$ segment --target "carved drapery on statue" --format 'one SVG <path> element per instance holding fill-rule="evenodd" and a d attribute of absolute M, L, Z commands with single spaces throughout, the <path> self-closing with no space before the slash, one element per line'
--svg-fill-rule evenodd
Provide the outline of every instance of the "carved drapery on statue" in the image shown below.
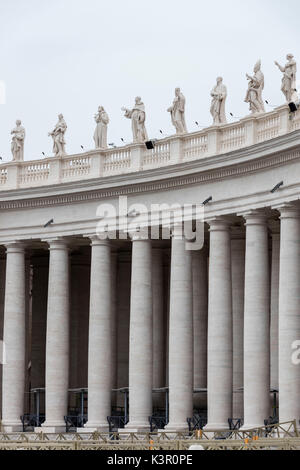
<path fill-rule="evenodd" d="M 109 119 L 108 115 L 102 106 L 98 107 L 98 112 L 95 116 L 95 120 L 97 124 L 94 135 L 95 147 L 98 148 L 107 148 L 107 131 L 109 120 Z"/>
<path fill-rule="evenodd" d="M 175 98 L 173 102 L 173 104 L 167 111 L 171 113 L 171 117 L 172 123 L 176 130 L 177 135 L 178 134 L 182 134 L 187 133 L 187 130 L 185 118 L 185 105 L 186 101 L 184 96 L 181 92 L 180 88 L 176 88 L 175 91 Z"/>
<path fill-rule="evenodd" d="M 12 153 L 13 157 L 13 161 L 23 161 L 24 159 L 24 147 L 25 135 L 26 135 L 24 126 L 22 127 L 20 119 L 16 121 L 16 126 L 11 132 L 12 137 L 11 148 Z"/>
<path fill-rule="evenodd" d="M 54 129 L 50 134 L 49 132 L 49 136 L 51 136 L 53 140 L 53 153 L 57 156 L 62 156 L 66 155 L 65 148 L 66 143 L 65 140 L 65 133 L 67 129 L 67 126 L 62 114 L 61 113 L 58 117 L 59 120 Z"/>
<path fill-rule="evenodd" d="M 227 122 L 226 118 L 225 107 L 227 95 L 227 89 L 223 82 L 223 78 L 218 76 L 216 85 L 211 92 L 212 100 L 210 111 L 213 118 L 213 124 L 226 124 Z"/>
<path fill-rule="evenodd" d="M 287 102 L 289 103 L 293 101 L 297 101 L 298 97 L 297 98 L 296 81 L 297 65 L 292 54 L 287 54 L 287 63 L 285 66 L 281 66 L 277 61 L 275 64 L 283 74 L 281 91 L 282 91 L 285 97 Z"/>
<path fill-rule="evenodd" d="M 254 74 L 255 75 L 251 76 L 247 74 L 246 76 L 249 82 L 245 102 L 250 104 L 250 110 L 253 114 L 265 112 L 264 102 L 263 101 L 262 94 L 264 87 L 264 75 L 261 70 L 261 61 L 259 60 L 255 65 L 254 70 Z"/>
<path fill-rule="evenodd" d="M 148 140 L 148 137 L 145 125 L 146 118 L 145 107 L 143 102 L 142 102 L 140 97 L 135 98 L 135 104 L 132 110 L 126 108 L 122 108 L 122 111 L 125 111 L 125 117 L 131 120 L 132 124 L 133 142 L 136 143 L 143 143 Z"/>

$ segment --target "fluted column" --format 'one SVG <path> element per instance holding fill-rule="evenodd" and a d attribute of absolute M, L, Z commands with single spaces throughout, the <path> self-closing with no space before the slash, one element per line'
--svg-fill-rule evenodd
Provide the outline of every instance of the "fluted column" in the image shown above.
<path fill-rule="evenodd" d="M 22 426 L 20 417 L 24 412 L 25 372 L 25 265 L 25 250 L 23 245 L 18 243 L 13 243 L 6 246 L 7 253 L 6 270 L 5 301 L 4 310 L 4 341 L 6 353 L 6 363 L 3 367 L 2 396 L 2 427 L 5 432 L 16 432 L 22 430 Z"/>
<path fill-rule="evenodd" d="M 270 306 L 269 261 L 268 230 L 265 214 L 258 212 L 252 212 L 244 215 L 246 223 L 246 251 L 245 274 L 244 335 L 244 429 L 264 426 L 264 420 L 270 416 Z"/>
<path fill-rule="evenodd" d="M 300 340 L 300 211 L 292 206 L 280 207 L 281 219 L 280 265 L 279 309 L 279 406 L 280 422 L 284 422 L 296 420 L 299 425 L 300 415 L 300 365 L 292 361 L 292 354 L 298 350 L 293 348 L 294 342 Z"/>
<path fill-rule="evenodd" d="M 165 339 L 164 316 L 164 298 L 163 253 L 162 249 L 157 248 L 153 250 L 152 260 L 153 278 L 152 286 L 153 298 L 153 388 L 160 388 L 165 387 Z M 164 402 L 161 395 L 155 394 L 153 397 L 154 405 L 157 406 Z"/>
<path fill-rule="evenodd" d="M 171 262 L 170 299 L 169 334 L 169 423 L 166 429 L 173 431 L 181 431 L 187 429 L 187 418 L 192 417 L 193 413 L 193 304 L 192 281 L 192 263 L 191 252 L 186 250 L 185 238 L 181 236 L 181 227 L 175 227 L 172 235 Z"/>
<path fill-rule="evenodd" d="M 60 239 L 48 241 L 50 254 L 49 265 L 48 297 L 47 312 L 46 353 L 46 394 L 45 398 L 46 410 L 46 420 L 41 429 L 37 427 L 36 431 L 53 432 L 61 432 L 65 430 L 65 425 L 64 416 L 67 415 L 68 405 L 69 365 L 69 273 L 70 269 L 69 264 L 69 251 L 67 241 Z"/>
<path fill-rule="evenodd" d="M 205 430 L 228 429 L 228 418 L 232 418 L 232 385 L 233 381 L 232 370 L 233 364 L 232 341 L 232 306 L 231 261 L 231 243 L 229 226 L 229 222 L 225 219 L 220 218 L 209 222 L 210 228 L 210 249 L 209 272 L 209 296 L 208 319 L 208 423 Z"/>
<path fill-rule="evenodd" d="M 208 285 L 207 252 L 206 248 L 204 248 L 200 251 L 196 251 L 192 253 L 193 285 L 193 318 L 194 340 L 194 389 L 207 389 L 207 337 L 208 315 Z M 195 394 L 194 399 L 194 405 L 198 408 L 204 409 L 206 405 L 206 396 L 202 394 Z"/>
<path fill-rule="evenodd" d="M 129 422 L 126 428 L 132 430 L 149 430 L 149 418 L 152 414 L 152 392 L 153 370 L 152 347 L 153 347 L 152 300 L 152 256 L 151 241 L 143 239 L 139 234 L 132 236 L 132 265 L 131 288 L 130 319 L 129 373 Z"/>
<path fill-rule="evenodd" d="M 106 431 L 108 428 L 107 416 L 111 415 L 111 381 L 112 365 L 111 361 L 112 355 L 111 312 L 112 314 L 111 289 L 111 253 L 110 242 L 107 240 L 100 240 L 96 237 L 92 239 L 90 301 L 89 340 L 88 375 L 88 421 L 84 428 L 90 431 Z"/>
<path fill-rule="evenodd" d="M 233 322 L 233 414 L 232 418 L 243 418 L 244 413 L 243 396 L 243 357 L 244 305 L 244 291 L 245 269 L 245 239 L 233 239 L 231 244 L 232 256 L 232 300 Z"/>

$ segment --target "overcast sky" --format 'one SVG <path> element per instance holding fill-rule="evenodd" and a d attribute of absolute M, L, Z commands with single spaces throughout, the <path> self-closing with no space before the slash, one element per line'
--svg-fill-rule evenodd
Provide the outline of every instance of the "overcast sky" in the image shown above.
<path fill-rule="evenodd" d="M 227 113 L 232 112 L 237 116 L 248 115 L 248 106 L 244 101 L 247 85 L 245 74 L 252 72 L 255 62 L 261 58 L 266 82 L 264 96 L 272 105 L 280 105 L 285 101 L 280 90 L 281 74 L 274 64 L 274 59 L 284 64 L 286 54 L 292 52 L 300 64 L 300 0 L 212 0 L 0 0 L 0 80 L 6 83 L 6 103 L 0 106 L 0 155 L 5 161 L 11 159 L 10 144 L 10 132 L 19 117 L 26 129 L 25 160 L 42 158 L 42 152 L 52 156 L 52 141 L 48 134 L 57 122 L 57 115 L 62 112 L 68 125 L 66 137 L 68 154 L 79 153 L 81 144 L 87 149 L 93 148 L 94 116 L 99 105 L 103 105 L 110 116 L 108 141 L 121 146 L 121 136 L 129 143 L 132 139 L 130 121 L 124 118 L 120 108 L 132 106 L 135 96 L 141 95 L 146 107 L 149 138 L 158 138 L 160 128 L 167 134 L 174 133 L 169 114 L 165 110 L 172 104 L 175 86 L 180 86 L 187 99 L 186 109 L 188 130 L 196 130 L 195 120 L 204 125 L 211 125 L 210 106 L 210 92 L 217 76 L 222 75 L 228 88 Z"/>

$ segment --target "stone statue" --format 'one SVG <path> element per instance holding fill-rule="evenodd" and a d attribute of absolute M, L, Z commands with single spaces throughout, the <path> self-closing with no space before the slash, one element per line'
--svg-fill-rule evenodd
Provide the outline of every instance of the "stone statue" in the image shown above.
<path fill-rule="evenodd" d="M 66 155 L 65 148 L 66 143 L 65 142 L 64 136 L 67 129 L 67 126 L 62 114 L 61 113 L 58 117 L 59 120 L 54 129 L 51 133 L 47 134 L 53 138 L 53 152 L 55 156 L 60 157 Z"/>
<path fill-rule="evenodd" d="M 133 143 L 143 143 L 148 140 L 148 137 L 145 125 L 146 116 L 144 103 L 141 101 L 141 97 L 135 97 L 135 104 L 132 110 L 123 107 L 121 111 L 125 111 L 125 117 L 132 120 Z"/>
<path fill-rule="evenodd" d="M 255 64 L 254 71 L 254 75 L 252 76 L 245 74 L 249 82 L 247 94 L 245 100 L 246 103 L 249 103 L 250 106 L 250 110 L 253 114 L 265 112 L 264 102 L 263 101 L 262 94 L 264 87 L 264 75 L 261 70 L 261 62 L 260 60 Z"/>
<path fill-rule="evenodd" d="M 225 106 L 227 95 L 227 89 L 223 82 L 223 78 L 218 76 L 216 85 L 211 92 L 212 100 L 210 111 L 213 118 L 213 124 L 225 124 L 227 123 L 225 111 Z"/>
<path fill-rule="evenodd" d="M 171 118 L 173 126 L 174 125 L 177 134 L 183 134 L 187 132 L 187 130 L 185 118 L 185 103 L 186 101 L 184 96 L 181 92 L 180 88 L 176 88 L 175 91 L 175 98 L 173 102 L 173 104 L 167 111 L 171 113 Z"/>
<path fill-rule="evenodd" d="M 292 54 L 287 54 L 287 63 L 285 66 L 281 66 L 277 61 L 275 64 L 283 74 L 282 85 L 281 90 L 285 96 L 287 102 L 289 103 L 295 100 L 297 101 L 296 79 L 297 65 Z"/>
<path fill-rule="evenodd" d="M 95 116 L 95 120 L 97 124 L 97 126 L 94 134 L 94 138 L 96 149 L 99 148 L 107 148 L 107 129 L 109 121 L 109 119 L 108 115 L 105 110 L 104 107 L 100 106 L 99 105 L 98 112 Z"/>
<path fill-rule="evenodd" d="M 25 133 L 25 129 L 21 124 L 21 120 L 17 120 L 16 123 L 16 127 L 11 131 L 12 139 L 11 145 L 11 149 L 13 156 L 13 161 L 23 161 L 24 159 L 24 149 Z"/>

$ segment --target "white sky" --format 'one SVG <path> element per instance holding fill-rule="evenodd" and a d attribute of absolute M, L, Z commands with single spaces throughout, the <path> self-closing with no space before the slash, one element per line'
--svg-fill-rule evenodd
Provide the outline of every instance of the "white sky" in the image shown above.
<path fill-rule="evenodd" d="M 68 125 L 66 137 L 68 154 L 79 153 L 81 144 L 87 149 L 93 148 L 94 116 L 99 105 L 104 105 L 110 117 L 108 141 L 121 146 L 121 136 L 128 142 L 132 140 L 130 121 L 124 118 L 120 108 L 124 106 L 129 107 L 133 104 L 135 96 L 140 95 L 146 105 L 148 134 L 150 138 L 159 137 L 159 128 L 167 134 L 175 133 L 166 110 L 172 103 L 175 87 L 180 86 L 187 99 L 186 109 L 188 130 L 196 130 L 195 120 L 204 125 L 210 125 L 210 92 L 218 75 L 222 75 L 228 88 L 227 113 L 232 112 L 237 116 L 248 115 L 248 106 L 244 101 L 247 85 L 245 74 L 252 72 L 255 62 L 261 57 L 266 82 L 264 96 L 271 104 L 280 105 L 285 101 L 281 91 L 281 74 L 274 64 L 274 59 L 284 64 L 286 54 L 292 52 L 300 63 L 300 0 L 212 0 L 0 0 L 0 80 L 6 83 L 6 104 L 0 104 L 0 154 L 4 161 L 11 160 L 10 143 L 10 132 L 19 117 L 26 129 L 25 160 L 42 158 L 42 152 L 52 156 L 52 140 L 48 135 L 57 121 L 57 115 L 62 112 Z"/>

